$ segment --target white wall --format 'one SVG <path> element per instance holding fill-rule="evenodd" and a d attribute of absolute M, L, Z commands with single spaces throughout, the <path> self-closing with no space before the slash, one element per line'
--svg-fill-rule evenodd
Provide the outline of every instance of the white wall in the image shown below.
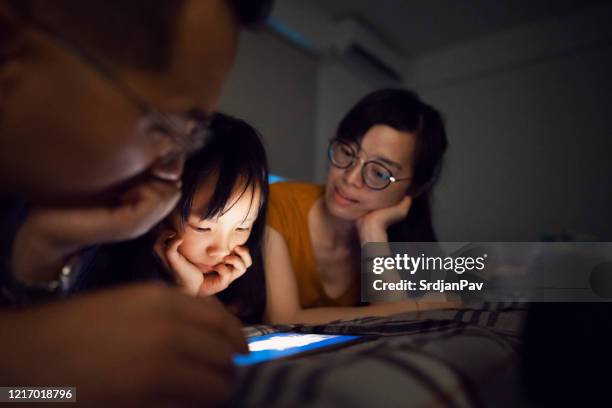
<path fill-rule="evenodd" d="M 612 129 L 611 125 L 612 97 L 612 7 L 607 6 L 566 18 L 541 22 L 502 33 L 496 36 L 412 61 L 410 86 L 416 89 L 423 98 L 445 113 L 450 145 L 449 154 L 442 180 L 436 191 L 435 222 L 441 240 L 538 240 L 545 234 L 566 231 L 590 235 L 594 238 L 612 240 Z"/>
<path fill-rule="evenodd" d="M 293 179 L 307 181 L 324 182 L 327 166 L 326 148 L 329 140 L 334 134 L 339 121 L 358 100 L 367 93 L 383 85 L 378 78 L 370 77 L 365 73 L 352 69 L 342 62 L 333 58 L 319 58 L 286 41 L 270 30 L 257 31 L 247 31 L 242 34 L 240 48 L 234 68 L 226 85 L 219 106 L 220 110 L 246 120 L 260 131 L 265 141 L 272 172 Z"/>
<path fill-rule="evenodd" d="M 539 240 L 545 234 L 554 234 L 566 231 L 590 235 L 594 238 L 612 240 L 611 208 L 612 134 L 609 117 L 612 112 L 612 28 L 612 6 L 604 6 L 573 15 L 533 23 L 409 61 L 404 68 L 407 87 L 413 89 L 446 115 L 450 146 L 444 173 L 435 195 L 434 219 L 441 240 Z M 337 60 L 313 57 L 269 32 L 245 33 L 236 66 L 222 99 L 221 108 L 248 120 L 262 131 L 266 141 L 273 171 L 294 179 L 323 181 L 327 166 L 326 147 L 341 118 L 360 97 L 384 84 L 364 77 Z"/>
<path fill-rule="evenodd" d="M 309 180 L 313 178 L 314 145 L 317 60 L 314 56 L 307 54 L 267 30 L 259 31 L 245 31 L 242 35 L 240 47 L 234 68 L 224 90 L 220 103 L 220 110 L 238 117 L 244 119 L 259 130 L 264 138 L 272 172 L 291 178 Z"/>

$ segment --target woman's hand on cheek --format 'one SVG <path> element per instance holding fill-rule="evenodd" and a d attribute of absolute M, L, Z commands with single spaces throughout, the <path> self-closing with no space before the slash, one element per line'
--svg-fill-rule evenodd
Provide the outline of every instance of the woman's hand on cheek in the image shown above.
<path fill-rule="evenodd" d="M 411 196 L 405 196 L 400 202 L 392 206 L 379 209 L 369 212 L 362 217 L 357 222 L 357 227 L 361 243 L 362 244 L 369 242 L 388 242 L 387 228 L 391 225 L 401 220 L 406 217 L 410 209 L 412 202 Z"/>

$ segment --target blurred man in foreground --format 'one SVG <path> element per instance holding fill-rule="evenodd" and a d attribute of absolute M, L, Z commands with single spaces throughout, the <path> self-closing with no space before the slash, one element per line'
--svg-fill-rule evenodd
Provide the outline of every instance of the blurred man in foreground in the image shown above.
<path fill-rule="evenodd" d="M 211 0 L 54 0 L 0 0 L 0 186 L 2 217 L 0 251 L 1 294 L 0 386 L 77 386 L 77 401 L 100 405 L 121 403 L 127 405 L 220 403 L 227 393 L 232 372 L 231 355 L 246 348 L 238 322 L 217 304 L 185 296 L 162 285 L 136 285 L 55 301 L 87 276 L 79 275 L 79 264 L 96 245 L 134 238 L 144 233 L 172 210 L 178 199 L 184 158 L 206 142 L 207 126 L 235 54 L 240 26 L 262 20 L 269 10 L 269 1 Z"/>

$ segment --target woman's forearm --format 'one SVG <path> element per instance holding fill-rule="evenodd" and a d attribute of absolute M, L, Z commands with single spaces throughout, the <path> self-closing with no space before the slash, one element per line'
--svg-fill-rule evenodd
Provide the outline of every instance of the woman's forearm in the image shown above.
<path fill-rule="evenodd" d="M 418 311 L 418 307 L 416 302 L 395 302 L 391 303 L 383 303 L 359 307 L 326 307 L 303 309 L 298 310 L 291 315 L 282 318 L 282 321 L 271 321 L 268 323 L 277 324 L 297 323 L 312 324 L 316 324 L 327 323 L 338 320 L 347 320 L 372 316 L 384 316 L 404 312 Z"/>
<path fill-rule="evenodd" d="M 366 306 L 348 307 L 326 307 L 303 309 L 297 310 L 291 315 L 278 319 L 272 319 L 266 323 L 277 324 L 288 324 L 292 323 L 315 324 L 323 324 L 338 320 L 350 320 L 364 317 L 379 316 L 387 316 L 395 314 L 411 312 L 419 312 L 427 310 L 449 309 L 461 307 L 462 303 L 459 301 L 426 301 L 422 302 L 406 301 L 394 302 L 377 303 Z"/>

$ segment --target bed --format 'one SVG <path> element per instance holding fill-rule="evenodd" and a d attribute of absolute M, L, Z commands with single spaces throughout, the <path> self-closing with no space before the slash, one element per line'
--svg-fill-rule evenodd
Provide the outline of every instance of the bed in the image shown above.
<path fill-rule="evenodd" d="M 519 378 L 519 346 L 526 309 L 524 304 L 484 303 L 460 310 L 445 310 L 400 314 L 383 318 L 365 318 L 316 326 L 299 325 L 283 326 L 253 326 L 246 329 L 247 336 L 252 336 L 290 330 L 331 334 L 366 334 L 379 336 L 374 340 L 331 351 L 292 359 L 280 360 L 239 368 L 231 402 L 231 406 L 250 407 L 294 407 L 305 406 L 330 407 L 514 407 L 527 405 Z"/>

